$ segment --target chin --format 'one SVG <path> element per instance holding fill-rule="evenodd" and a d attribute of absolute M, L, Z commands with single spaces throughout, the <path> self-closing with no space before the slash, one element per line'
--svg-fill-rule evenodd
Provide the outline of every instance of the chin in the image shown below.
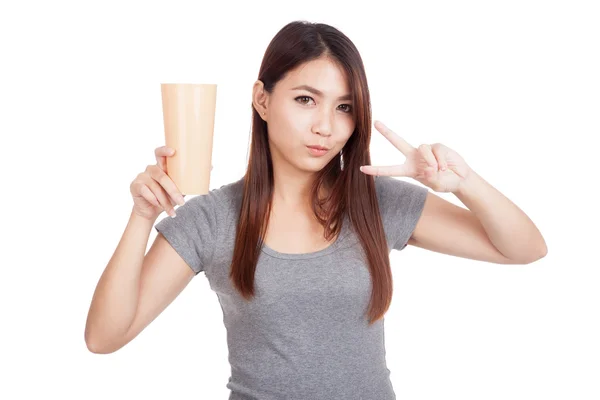
<path fill-rule="evenodd" d="M 299 169 L 300 169 L 307 172 L 314 173 L 321 171 L 321 170 L 327 166 L 327 164 L 332 160 L 330 159 L 312 159 L 307 162 L 303 163 L 303 165 L 299 165 Z"/>
<path fill-rule="evenodd" d="M 298 167 L 299 170 L 303 172 L 310 173 L 316 173 L 320 171 L 324 168 L 325 165 L 314 166 L 310 166 L 304 165 L 306 166 L 302 166 Z"/>

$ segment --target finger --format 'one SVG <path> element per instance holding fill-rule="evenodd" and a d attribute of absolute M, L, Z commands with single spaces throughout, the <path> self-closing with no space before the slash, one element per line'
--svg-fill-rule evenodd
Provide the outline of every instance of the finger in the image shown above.
<path fill-rule="evenodd" d="M 402 165 L 390 166 L 361 166 L 360 169 L 363 173 L 370 175 L 379 176 L 409 176 L 409 171 L 403 163 Z"/>
<path fill-rule="evenodd" d="M 415 150 L 413 146 L 412 146 L 401 137 L 379 121 L 375 121 L 374 127 L 380 132 L 401 152 L 407 157 L 411 152 Z"/>
<path fill-rule="evenodd" d="M 157 181 L 153 179 L 149 179 L 146 185 L 151 189 L 152 193 L 157 199 L 159 203 L 159 207 L 163 208 L 170 216 L 175 217 L 175 212 L 174 207 L 170 202 L 167 194 L 162 187 Z"/>
<path fill-rule="evenodd" d="M 149 168 L 149 173 L 152 178 L 160 184 L 160 185 L 165 191 L 174 200 L 176 204 L 182 205 L 185 204 L 184 197 L 175 184 L 171 179 L 165 172 L 158 168 Z"/>
<path fill-rule="evenodd" d="M 430 145 L 426 144 L 421 144 L 418 149 L 418 150 L 425 160 L 430 167 L 437 169 L 437 162 L 436 158 L 433 153 Z"/>
<path fill-rule="evenodd" d="M 160 207 L 160 203 L 156 197 L 152 192 L 147 185 L 143 184 L 140 189 L 140 193 L 145 200 L 154 205 L 158 207 Z"/>
<path fill-rule="evenodd" d="M 447 168 L 447 162 L 446 157 L 442 148 L 439 146 L 434 145 L 433 147 L 432 145 L 432 151 L 437 160 L 438 164 L 440 170 L 445 171 Z"/>
<path fill-rule="evenodd" d="M 157 165 L 164 171 L 167 172 L 166 157 L 168 157 L 173 156 L 175 153 L 175 149 L 173 149 L 167 146 L 163 146 L 156 149 L 155 150 L 155 157 L 157 161 Z"/>

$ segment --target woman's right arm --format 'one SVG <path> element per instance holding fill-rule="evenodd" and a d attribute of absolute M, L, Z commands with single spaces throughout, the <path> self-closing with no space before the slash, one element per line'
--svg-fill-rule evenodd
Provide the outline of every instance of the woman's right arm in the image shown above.
<path fill-rule="evenodd" d="M 134 338 L 168 306 L 188 284 L 195 275 L 194 271 L 175 250 L 160 232 L 146 255 L 149 234 L 162 210 L 175 217 L 174 204 L 184 205 L 183 197 L 174 183 L 166 173 L 166 158 L 175 154 L 173 150 L 165 146 L 155 149 L 157 164 L 148 166 L 144 172 L 139 174 L 130 186 L 134 205 L 124 232 L 118 245 L 101 276 L 95 290 L 87 317 L 85 332 L 85 341 L 89 350 L 95 353 L 111 353 L 121 348 Z"/>
<path fill-rule="evenodd" d="M 105 269 L 97 285 L 88 314 L 85 330 L 85 341 L 90 352 L 104 354 L 114 352 L 126 345 L 157 317 L 182 291 L 195 275 L 193 271 L 159 232 L 147 254 L 145 255 L 148 239 L 154 223 L 132 212 L 130 218 L 119 244 Z"/>

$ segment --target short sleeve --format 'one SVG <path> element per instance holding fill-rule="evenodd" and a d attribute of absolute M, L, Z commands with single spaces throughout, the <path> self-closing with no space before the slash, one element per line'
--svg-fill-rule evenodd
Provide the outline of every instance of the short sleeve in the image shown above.
<path fill-rule="evenodd" d="M 192 270 L 197 274 L 205 270 L 206 266 L 211 262 L 216 242 L 217 226 L 215 203 L 213 192 L 205 195 L 198 195 L 186 201 L 186 203 L 176 209 L 176 215 L 174 219 L 168 215 L 155 225 L 155 229 L 161 233 Z"/>
<path fill-rule="evenodd" d="M 375 181 L 380 209 L 384 226 L 387 231 L 388 242 L 392 249 L 398 250 L 402 250 L 406 247 L 411 236 L 423 211 L 429 188 L 409 182 L 385 176 L 375 178 Z"/>

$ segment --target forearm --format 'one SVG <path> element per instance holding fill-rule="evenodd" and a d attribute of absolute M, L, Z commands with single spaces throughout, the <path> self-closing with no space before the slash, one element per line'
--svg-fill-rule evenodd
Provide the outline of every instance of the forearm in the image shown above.
<path fill-rule="evenodd" d="M 546 255 L 547 249 L 545 242 L 540 232 L 528 216 L 510 200 L 476 173 L 472 171 L 469 176 L 463 183 L 458 190 L 454 193 L 461 202 L 475 214 L 485 230 L 490 240 L 498 250 L 506 257 L 516 261 L 525 263 L 534 261 Z"/>
<path fill-rule="evenodd" d="M 100 348 L 106 343 L 126 333 L 136 314 L 140 279 L 142 266 L 150 233 L 155 222 L 143 218 L 137 215 L 132 211 L 127 225 L 119 243 L 114 253 L 106 267 L 97 285 L 89 311 L 85 331 L 85 340 L 90 348 Z"/>

